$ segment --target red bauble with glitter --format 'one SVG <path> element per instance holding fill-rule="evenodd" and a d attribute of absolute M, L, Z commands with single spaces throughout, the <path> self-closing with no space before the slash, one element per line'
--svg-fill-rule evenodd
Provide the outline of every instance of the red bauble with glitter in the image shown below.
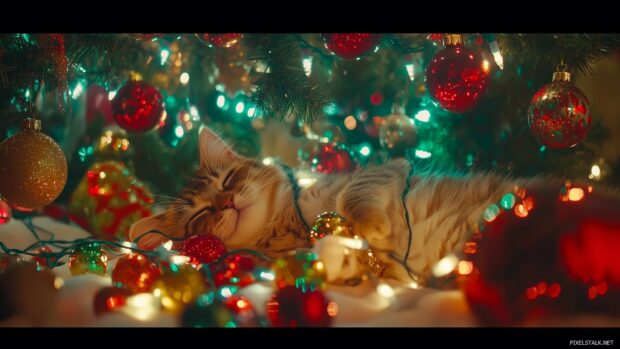
<path fill-rule="evenodd" d="M 318 151 L 312 160 L 312 167 L 313 171 L 324 173 L 338 173 L 351 172 L 356 168 L 356 164 L 350 151 L 344 144 L 329 143 L 319 144 L 319 149 Z"/>
<path fill-rule="evenodd" d="M 94 298 L 94 310 L 96 315 L 101 315 L 105 313 L 113 311 L 125 305 L 127 297 L 132 295 L 131 291 L 124 288 L 108 287 L 104 287 L 97 292 Z"/>
<path fill-rule="evenodd" d="M 195 35 L 203 42 L 209 46 L 213 46 L 226 48 L 231 47 L 237 44 L 244 34 L 239 33 L 200 33 Z"/>
<path fill-rule="evenodd" d="M 156 88 L 142 81 L 130 81 L 119 90 L 112 101 L 113 116 L 117 124 L 129 132 L 145 132 L 156 126 L 162 117 L 164 110 L 164 104 L 162 95 Z"/>
<path fill-rule="evenodd" d="M 280 290 L 267 302 L 267 316 L 274 327 L 330 327 L 332 320 L 332 316 L 328 313 L 329 301 L 322 292 L 318 291 L 304 292 L 294 286 L 288 286 Z"/>
<path fill-rule="evenodd" d="M 210 235 L 195 235 L 190 237 L 184 241 L 181 251 L 181 254 L 189 257 L 192 259 L 192 264 L 199 263 L 204 263 L 206 264 L 214 262 L 227 252 L 227 249 L 221 239 L 213 235 L 209 234 Z"/>
<path fill-rule="evenodd" d="M 130 253 L 118 260 L 113 270 L 111 278 L 114 286 L 120 288 L 125 288 L 134 293 L 150 292 L 153 288 L 154 283 L 161 274 L 161 271 L 157 264 L 146 256 L 136 253 Z"/>
<path fill-rule="evenodd" d="M 322 34 L 326 48 L 330 51 L 342 58 L 349 60 L 359 59 L 368 52 L 376 48 L 382 36 L 381 34 L 359 33 L 333 33 L 329 34 Z"/>
<path fill-rule="evenodd" d="M 9 205 L 6 201 L 0 200 L 0 225 L 5 224 L 9 222 L 12 216 L 12 211 Z"/>
<path fill-rule="evenodd" d="M 253 274 L 256 265 L 254 261 L 251 257 L 239 254 L 235 254 L 226 258 L 225 260 L 211 267 L 213 277 L 213 281 L 216 287 L 219 287 L 227 285 L 235 285 L 239 287 L 244 287 L 256 281 L 255 277 Z"/>
<path fill-rule="evenodd" d="M 570 82 L 570 75 L 565 72 L 556 72 L 553 76 L 553 81 L 539 89 L 533 97 L 528 110 L 528 123 L 532 133 L 541 144 L 553 149 L 564 149 L 572 147 L 583 141 L 586 137 L 591 124 L 590 106 L 587 98 L 582 91 Z"/>
<path fill-rule="evenodd" d="M 445 110 L 454 113 L 462 113 L 472 110 L 481 99 L 487 87 L 489 80 L 489 62 L 483 60 L 479 54 L 463 46 L 462 35 L 446 35 L 444 39 L 446 47 L 437 53 L 426 68 L 425 78 L 426 88 L 433 101 Z"/>
<path fill-rule="evenodd" d="M 582 315 L 617 316 L 620 312 L 620 222 L 618 199 L 598 193 L 596 189 L 583 185 L 566 185 L 557 187 L 523 191 L 524 203 L 512 206 L 495 217 L 485 217 L 491 221 L 464 247 L 465 259 L 473 263 L 466 276 L 460 275 L 464 291 L 471 308 L 483 324 L 492 326 L 537 325 Z"/>

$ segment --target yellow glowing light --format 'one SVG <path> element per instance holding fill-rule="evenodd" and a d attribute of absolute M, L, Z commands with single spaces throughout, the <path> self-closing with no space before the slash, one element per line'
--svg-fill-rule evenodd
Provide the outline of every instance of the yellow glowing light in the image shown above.
<path fill-rule="evenodd" d="M 392 287 L 389 285 L 385 283 L 380 283 L 377 287 L 377 293 L 383 297 L 388 298 L 394 297 L 395 293 Z"/>
<path fill-rule="evenodd" d="M 334 302 L 330 302 L 327 307 L 327 312 L 329 316 L 334 317 L 338 314 L 339 309 L 337 304 Z"/>
<path fill-rule="evenodd" d="M 63 287 L 64 285 L 64 279 L 63 279 L 60 277 L 55 277 L 54 282 L 54 287 L 57 289 L 59 289 Z"/>
<path fill-rule="evenodd" d="M 267 157 L 262 160 L 262 161 L 264 165 L 270 165 L 274 164 L 274 159 L 271 157 Z"/>
<path fill-rule="evenodd" d="M 121 311 L 137 320 L 144 321 L 150 320 L 156 316 L 159 310 L 160 303 L 158 299 L 151 294 L 147 293 L 141 293 L 128 297 L 125 306 L 121 308 Z"/>
<path fill-rule="evenodd" d="M 356 128 L 357 122 L 354 116 L 350 115 L 344 119 L 344 123 L 345 127 L 349 130 L 353 130 Z"/>
<path fill-rule="evenodd" d="M 473 270 L 473 263 L 470 261 L 466 261 L 462 260 L 458 262 L 458 273 L 461 275 L 469 275 Z"/>
<path fill-rule="evenodd" d="M 102 172 L 99 173 L 99 177 L 102 179 L 106 178 L 106 173 L 102 171 Z"/>
<path fill-rule="evenodd" d="M 590 179 L 599 180 L 601 176 L 601 170 L 599 166 L 597 165 L 593 165 L 591 168 L 591 173 L 590 171 L 589 177 Z"/>
<path fill-rule="evenodd" d="M 112 101 L 110 100 L 114 99 L 115 95 L 116 95 L 116 91 L 110 91 L 108 94 L 108 100 Z"/>
<path fill-rule="evenodd" d="M 190 77 L 188 73 L 187 72 L 183 72 L 180 76 L 179 81 L 180 79 L 181 84 L 186 85 L 189 81 Z"/>
<path fill-rule="evenodd" d="M 314 266 L 314 267 L 317 271 L 321 271 L 324 270 L 324 265 L 321 261 L 317 261 Z"/>
<path fill-rule="evenodd" d="M 407 71 L 410 81 L 414 81 L 415 77 L 415 68 L 413 63 L 409 63 L 411 64 L 406 64 L 405 67 Z"/>
<path fill-rule="evenodd" d="M 482 65 L 482 67 L 483 71 L 488 72 L 490 69 L 490 64 L 488 60 L 483 60 Z"/>
<path fill-rule="evenodd" d="M 165 249 L 169 251 L 171 250 L 173 245 L 173 241 L 172 240 L 168 240 L 162 244 Z"/>
<path fill-rule="evenodd" d="M 248 303 L 244 300 L 240 299 L 241 300 L 238 300 L 236 304 L 239 309 L 243 309 L 247 307 L 248 307 Z"/>
<path fill-rule="evenodd" d="M 356 238 L 351 238 L 340 236 L 332 236 L 337 239 L 338 244 L 344 247 L 356 250 L 363 250 L 368 249 L 368 244 L 366 240 L 357 239 L 357 235 Z M 372 255 L 371 252 L 370 255 Z"/>
<path fill-rule="evenodd" d="M 583 198 L 585 194 L 582 188 L 571 188 L 568 194 L 569 200 L 572 201 L 579 201 Z"/>
<path fill-rule="evenodd" d="M 450 254 L 439 261 L 433 268 L 432 272 L 435 277 L 442 277 L 452 272 L 455 268 L 459 260 L 454 254 Z"/>
<path fill-rule="evenodd" d="M 134 248 L 135 246 L 136 245 L 129 241 L 123 241 L 121 245 L 123 246 L 120 250 L 122 253 L 127 254 L 131 253 L 133 251 L 129 248 Z"/>
<path fill-rule="evenodd" d="M 408 288 L 409 287 L 413 289 L 417 289 L 419 288 L 419 284 L 416 282 L 412 282 L 408 284 Z"/>
<path fill-rule="evenodd" d="M 189 262 L 190 260 L 191 259 L 187 256 L 177 255 L 173 255 L 175 256 L 171 256 L 170 259 L 171 263 L 176 264 L 185 264 Z"/>

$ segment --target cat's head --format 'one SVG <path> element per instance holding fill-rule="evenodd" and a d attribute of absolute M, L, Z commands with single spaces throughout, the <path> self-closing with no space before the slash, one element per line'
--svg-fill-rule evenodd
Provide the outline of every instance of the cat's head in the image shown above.
<path fill-rule="evenodd" d="M 257 160 L 244 157 L 235 153 L 228 144 L 207 127 L 203 127 L 199 136 L 200 159 L 200 168 L 175 202 L 163 213 L 142 219 L 132 225 L 129 236 L 132 240 L 151 230 L 158 230 L 172 236 L 181 238 L 201 234 L 213 234 L 223 240 L 228 248 L 252 248 L 260 238 L 272 217 L 279 187 L 284 179 L 276 167 L 268 166 Z M 138 246 L 142 248 L 153 248 L 167 239 L 159 234 L 148 234 L 139 240 Z"/>

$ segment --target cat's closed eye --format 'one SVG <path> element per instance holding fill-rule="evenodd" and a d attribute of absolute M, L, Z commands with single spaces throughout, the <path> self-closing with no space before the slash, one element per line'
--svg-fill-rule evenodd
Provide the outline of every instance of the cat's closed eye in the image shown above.
<path fill-rule="evenodd" d="M 230 190 L 231 188 L 231 183 L 234 176 L 235 172 L 234 170 L 230 170 L 224 179 L 222 183 L 222 190 Z"/>

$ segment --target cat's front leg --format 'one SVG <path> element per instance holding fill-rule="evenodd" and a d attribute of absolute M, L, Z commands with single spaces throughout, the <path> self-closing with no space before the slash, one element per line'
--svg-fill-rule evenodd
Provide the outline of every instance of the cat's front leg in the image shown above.
<path fill-rule="evenodd" d="M 392 236 L 392 224 L 388 211 L 394 200 L 399 200 L 407 173 L 407 163 L 403 161 L 393 161 L 383 166 L 365 169 L 352 178 L 351 182 L 345 186 L 338 196 L 336 203 L 337 211 L 351 222 L 355 233 L 366 239 L 371 246 L 378 250 L 395 250 L 396 239 Z"/>

